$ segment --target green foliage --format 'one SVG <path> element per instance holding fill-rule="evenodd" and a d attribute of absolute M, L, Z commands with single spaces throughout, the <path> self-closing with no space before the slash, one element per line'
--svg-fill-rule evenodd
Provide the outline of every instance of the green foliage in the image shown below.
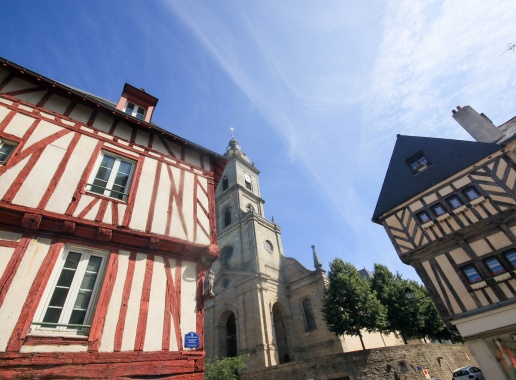
<path fill-rule="evenodd" d="M 387 324 L 384 330 L 386 332 L 400 331 L 404 338 L 423 338 L 427 337 L 433 340 L 444 340 L 461 341 L 461 336 L 448 330 L 441 318 L 434 304 L 428 294 L 425 287 L 414 281 L 403 279 L 400 274 L 393 275 L 386 266 L 375 263 L 373 277 L 371 280 L 371 287 L 376 293 L 381 303 L 386 307 L 387 313 Z M 414 293 L 417 301 L 413 303 L 406 298 L 405 293 L 405 288 L 410 288 Z"/>
<path fill-rule="evenodd" d="M 239 372 L 247 366 L 245 361 L 249 358 L 249 354 L 245 354 L 236 357 L 216 358 L 212 360 L 206 360 L 205 369 L 205 373 L 204 380 L 236 380 Z"/>
<path fill-rule="evenodd" d="M 328 284 L 324 290 L 322 313 L 329 330 L 337 335 L 341 335 L 345 334 L 362 337 L 361 330 L 365 329 L 367 332 L 385 330 L 386 326 L 386 309 L 377 298 L 375 292 L 371 290 L 369 282 L 363 278 L 352 264 L 346 263 L 340 259 L 334 259 L 330 264 L 330 270 L 328 274 Z"/>

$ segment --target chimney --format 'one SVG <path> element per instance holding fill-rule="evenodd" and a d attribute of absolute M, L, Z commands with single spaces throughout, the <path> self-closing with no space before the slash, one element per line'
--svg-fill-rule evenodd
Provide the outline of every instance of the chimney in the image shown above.
<path fill-rule="evenodd" d="M 494 143 L 500 140 L 504 135 L 488 118 L 478 113 L 470 106 L 466 106 L 462 107 L 457 107 L 457 111 L 453 110 L 452 115 L 455 120 L 478 142 L 487 143 Z"/>

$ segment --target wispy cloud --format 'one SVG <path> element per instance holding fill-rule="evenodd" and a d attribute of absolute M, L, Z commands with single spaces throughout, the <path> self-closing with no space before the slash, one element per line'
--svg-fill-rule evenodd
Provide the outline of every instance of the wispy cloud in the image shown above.
<path fill-rule="evenodd" d="M 397 133 L 452 138 L 469 138 L 451 118 L 451 109 L 458 105 L 470 104 L 500 122 L 513 115 L 516 91 L 514 72 L 516 57 L 500 55 L 507 43 L 515 39 L 516 5 L 501 1 L 402 1 L 389 2 L 370 11 L 370 7 L 331 2 L 322 7 L 314 2 L 268 2 L 252 3 L 220 2 L 216 4 L 193 2 L 168 2 L 164 4 L 190 28 L 213 57 L 283 139 L 290 152 L 289 157 L 304 167 L 315 181 L 321 197 L 341 223 L 347 243 L 353 245 L 358 253 L 392 251 L 382 229 L 372 224 L 370 220 Z M 365 263 L 370 266 L 378 254 Z"/>

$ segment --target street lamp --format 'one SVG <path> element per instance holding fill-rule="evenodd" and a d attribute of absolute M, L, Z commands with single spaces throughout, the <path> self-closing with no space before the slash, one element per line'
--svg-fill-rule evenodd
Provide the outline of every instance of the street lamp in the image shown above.
<path fill-rule="evenodd" d="M 414 303 L 416 301 L 414 292 L 408 287 L 406 287 L 404 293 L 406 298 L 412 303 Z"/>
<path fill-rule="evenodd" d="M 430 297 L 428 294 L 424 295 L 423 296 L 419 298 L 415 298 L 415 293 L 408 287 L 406 287 L 404 293 L 404 294 L 408 301 L 410 301 L 414 306 L 415 304 L 415 302 L 420 300 L 424 298 Z"/>

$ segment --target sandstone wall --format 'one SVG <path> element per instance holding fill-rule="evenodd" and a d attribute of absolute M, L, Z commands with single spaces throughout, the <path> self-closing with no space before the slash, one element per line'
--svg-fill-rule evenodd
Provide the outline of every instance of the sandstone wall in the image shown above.
<path fill-rule="evenodd" d="M 240 374 L 239 380 L 261 380 L 278 379 L 301 380 L 309 379 L 316 380 L 330 379 L 349 380 L 384 380 L 388 379 L 401 380 L 425 379 L 423 372 L 418 370 L 417 366 L 428 370 L 430 376 L 443 379 L 451 379 L 453 369 L 465 366 L 477 364 L 473 356 L 465 345 L 437 344 L 417 344 L 358 351 L 322 357 L 305 361 L 289 363 L 262 370 L 244 372 Z"/>

